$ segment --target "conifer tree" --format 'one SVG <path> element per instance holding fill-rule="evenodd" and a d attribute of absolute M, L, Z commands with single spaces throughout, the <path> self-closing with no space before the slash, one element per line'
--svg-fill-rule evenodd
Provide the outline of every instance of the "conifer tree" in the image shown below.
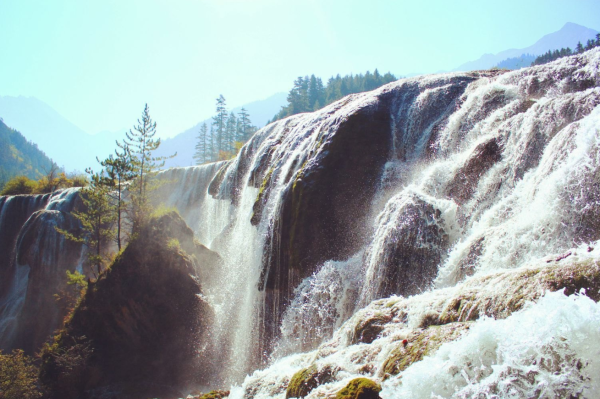
<path fill-rule="evenodd" d="M 246 142 L 250 137 L 252 133 L 251 130 L 251 123 L 248 112 L 243 107 L 238 114 L 238 132 L 237 136 L 236 141 L 242 142 Z"/>
<path fill-rule="evenodd" d="M 314 76 L 299 77 L 294 81 L 294 85 L 288 94 L 288 105 L 283 107 L 273 118 L 271 122 L 297 113 L 317 110 L 349 94 L 361 92 L 367 90 L 372 90 L 385 84 L 395 81 L 396 77 L 389 72 L 382 76 L 377 69 L 372 75 L 368 70 L 365 75 L 360 74 L 354 75 L 349 75 L 342 77 L 338 74 L 328 80 L 327 85 L 324 87 L 321 79 Z"/>
<path fill-rule="evenodd" d="M 216 145 L 214 127 L 215 126 L 211 124 L 210 132 L 209 145 L 209 152 L 208 150 L 209 158 L 209 162 L 213 162 L 217 159 L 216 155 L 218 152 Z"/>
<path fill-rule="evenodd" d="M 104 169 L 105 173 L 100 176 L 99 183 L 108 188 L 108 195 L 112 202 L 113 208 L 115 211 L 117 230 L 114 238 L 120 251 L 122 247 L 122 237 L 123 217 L 125 210 L 124 192 L 129 182 L 135 177 L 134 168 L 131 160 L 131 156 L 128 146 L 123 146 L 122 153 L 115 149 L 115 157 L 111 154 L 108 158 L 103 161 L 98 160 L 101 165 Z"/>
<path fill-rule="evenodd" d="M 63 235 L 69 240 L 80 243 L 88 248 L 87 257 L 87 262 L 92 272 L 97 278 L 105 267 L 108 258 L 105 244 L 114 238 L 113 224 L 115 219 L 115 213 L 108 194 L 109 188 L 103 182 L 103 176 L 98 173 L 94 173 L 89 167 L 86 171 L 90 176 L 90 182 L 89 186 L 81 190 L 81 199 L 84 206 L 84 211 L 75 211 L 71 213 L 81 224 L 81 230 L 74 233 L 62 229 L 56 228 L 59 233 Z"/>
<path fill-rule="evenodd" d="M 214 127 L 215 140 L 216 152 L 218 154 L 225 149 L 225 144 L 226 128 L 228 113 L 226 107 L 226 101 L 222 94 L 216 100 L 216 114 L 213 118 L 212 126 Z"/>
<path fill-rule="evenodd" d="M 197 138 L 197 143 L 195 149 L 195 153 L 193 157 L 197 165 L 204 163 L 210 160 L 209 155 L 209 144 L 208 129 L 206 123 L 203 123 L 199 131 Z"/>
<path fill-rule="evenodd" d="M 139 228 L 145 221 L 150 212 L 150 205 L 148 196 L 148 192 L 157 187 L 150 182 L 150 178 L 164 165 L 164 161 L 169 158 L 174 157 L 176 153 L 169 157 L 153 157 L 152 154 L 160 145 L 160 139 L 155 139 L 156 131 L 156 123 L 151 118 L 149 114 L 149 108 L 146 103 L 141 119 L 138 119 L 138 123 L 133 129 L 126 133 L 126 138 L 120 146 L 123 150 L 128 149 L 130 156 L 133 172 L 135 176 L 129 188 L 129 192 L 131 197 L 130 218 L 132 225 L 132 233 L 136 233 Z"/>
<path fill-rule="evenodd" d="M 233 112 L 231 112 L 227 120 L 226 129 L 226 135 L 227 141 L 226 139 L 227 144 L 224 150 L 234 155 L 235 151 L 235 146 L 237 126 L 237 120 Z"/>

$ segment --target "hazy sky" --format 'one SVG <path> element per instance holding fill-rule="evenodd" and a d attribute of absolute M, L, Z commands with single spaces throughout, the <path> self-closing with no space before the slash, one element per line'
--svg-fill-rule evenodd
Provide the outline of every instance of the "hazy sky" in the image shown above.
<path fill-rule="evenodd" d="M 375 68 L 398 75 L 452 69 L 483 54 L 529 46 L 542 36 L 560 29 L 567 21 L 600 30 L 600 0 L 506 0 L 493 2 L 480 0 L 405 1 L 303 0 L 85 0 L 0 0 L 0 95 L 33 96 L 46 102 L 69 120 L 90 133 L 132 127 L 147 101 L 162 137 L 175 135 L 212 114 L 216 97 L 223 93 L 231 108 L 281 92 L 287 92 L 297 76 L 313 73 L 326 79 L 332 75 L 364 72 Z"/>

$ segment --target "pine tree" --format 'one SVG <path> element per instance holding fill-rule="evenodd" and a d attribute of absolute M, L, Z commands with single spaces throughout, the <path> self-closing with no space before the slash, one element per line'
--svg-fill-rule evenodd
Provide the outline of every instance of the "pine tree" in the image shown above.
<path fill-rule="evenodd" d="M 150 204 L 148 196 L 148 192 L 156 188 L 156 185 L 151 185 L 150 178 L 155 175 L 158 170 L 164 166 L 164 161 L 169 158 L 174 157 L 176 153 L 169 157 L 153 157 L 152 154 L 160 145 L 160 139 L 154 139 L 156 132 L 156 123 L 151 118 L 149 114 L 149 108 L 146 103 L 141 119 L 138 119 L 138 123 L 133 129 L 126 133 L 126 138 L 120 146 L 123 150 L 128 149 L 130 155 L 133 172 L 135 176 L 129 188 L 129 192 L 131 197 L 130 218 L 132 225 L 132 233 L 136 233 L 139 228 L 144 224 L 150 212 Z"/>
<path fill-rule="evenodd" d="M 235 146 L 237 126 L 237 120 L 233 112 L 231 112 L 227 120 L 226 129 L 226 140 L 227 144 L 224 150 L 231 154 L 235 154 Z"/>
<path fill-rule="evenodd" d="M 218 154 L 225 149 L 225 145 L 226 126 L 228 114 L 226 107 L 226 101 L 222 94 L 216 100 L 216 114 L 213 118 L 212 126 L 214 127 L 216 153 Z"/>
<path fill-rule="evenodd" d="M 87 262 L 92 272 L 97 278 L 104 269 L 108 258 L 104 245 L 114 238 L 113 224 L 115 220 L 115 215 L 113 207 L 109 199 L 109 187 L 103 183 L 101 174 L 95 173 L 89 168 L 85 171 L 90 175 L 90 183 L 88 187 L 84 188 L 80 191 L 82 203 L 84 207 L 84 211 L 75 211 L 71 213 L 81 224 L 81 230 L 75 233 L 72 233 L 62 229 L 56 228 L 59 233 L 63 235 L 69 240 L 83 244 L 88 248 L 87 257 Z"/>
<path fill-rule="evenodd" d="M 584 51 L 583 44 L 582 46 L 581 42 L 578 42 L 577 46 L 576 47 L 576 52 L 578 53 L 582 53 Z"/>
<path fill-rule="evenodd" d="M 216 145 L 215 134 L 214 129 L 214 125 L 211 124 L 210 132 L 209 137 L 209 148 L 208 153 L 209 157 L 209 161 L 212 162 L 216 161 L 217 157 L 216 155 L 218 152 Z"/>
<path fill-rule="evenodd" d="M 108 194 L 111 200 L 116 217 L 117 231 L 114 237 L 120 252 L 122 245 L 122 235 L 123 215 L 125 211 L 125 207 L 124 192 L 129 182 L 135 177 L 134 168 L 131 159 L 131 155 L 128 147 L 124 146 L 122 153 L 115 149 L 115 157 L 111 155 L 103 161 L 98 160 L 106 173 L 101 175 L 99 182 L 108 188 Z"/>
<path fill-rule="evenodd" d="M 238 115 L 238 131 L 236 141 L 242 142 L 246 142 L 250 136 L 250 128 L 251 122 L 249 118 L 249 115 L 245 108 L 242 108 Z"/>
<path fill-rule="evenodd" d="M 195 149 L 195 153 L 193 157 L 197 165 L 210 161 L 209 152 L 209 144 L 208 129 L 206 124 L 204 122 L 199 131 L 197 138 L 197 143 Z"/>
<path fill-rule="evenodd" d="M 385 84 L 395 81 L 396 77 L 389 72 L 382 76 L 377 69 L 372 75 L 369 71 L 364 75 L 360 74 L 354 75 L 349 75 L 342 77 L 338 74 L 327 81 L 327 85 L 324 87 L 321 79 L 314 76 L 298 77 L 294 82 L 294 86 L 287 95 L 288 105 L 283 107 L 273 118 L 271 122 L 302 112 L 313 111 L 317 110 L 349 94 L 372 90 Z"/>

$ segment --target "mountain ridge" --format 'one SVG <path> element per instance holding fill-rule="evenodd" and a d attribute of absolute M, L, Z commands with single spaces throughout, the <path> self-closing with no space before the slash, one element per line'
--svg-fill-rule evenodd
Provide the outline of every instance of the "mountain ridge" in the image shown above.
<path fill-rule="evenodd" d="M 35 144 L 61 167 L 68 172 L 75 171 L 81 172 L 90 167 L 97 167 L 96 157 L 103 159 L 113 152 L 116 148 L 115 141 L 124 139 L 126 128 L 121 132 L 102 131 L 94 134 L 90 134 L 74 124 L 44 101 L 32 96 L 0 96 L 0 116 L 7 125 L 18 131 L 28 140 Z M 165 167 L 180 166 L 187 166 L 193 163 L 193 155 L 195 144 L 195 136 L 201 124 L 205 122 L 209 123 L 212 119 L 208 118 L 171 138 L 164 139 L 156 154 L 158 156 L 168 156 L 178 152 L 177 157 L 166 161 Z M 262 127 L 285 103 L 287 94 L 283 93 L 277 93 L 265 99 L 252 102 L 231 110 L 236 113 L 245 108 L 249 113 L 252 124 Z"/>
<path fill-rule="evenodd" d="M 484 69 L 488 69 L 497 65 L 497 64 L 510 58 L 518 58 L 525 54 L 531 54 L 537 56 L 551 50 L 569 47 L 573 49 L 579 40 L 584 45 L 587 40 L 594 38 L 598 31 L 568 21 L 560 30 L 544 35 L 532 45 L 521 49 L 508 49 L 495 54 L 489 53 L 483 54 L 479 59 L 467 62 L 452 70 L 455 71 L 467 71 Z"/>

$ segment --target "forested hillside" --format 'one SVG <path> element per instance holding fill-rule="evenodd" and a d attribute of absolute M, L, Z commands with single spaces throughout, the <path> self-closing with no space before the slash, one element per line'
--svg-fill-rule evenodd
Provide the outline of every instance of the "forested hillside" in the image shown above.
<path fill-rule="evenodd" d="M 539 56 L 532 62 L 531 66 L 545 64 L 553 61 L 557 59 L 561 58 L 575 54 L 580 54 L 586 51 L 594 48 L 600 46 L 600 34 L 596 34 L 596 40 L 589 39 L 584 47 L 580 41 L 577 45 L 574 51 L 569 47 L 563 48 L 559 50 L 551 50 Z"/>
<path fill-rule="evenodd" d="M 52 167 L 52 160 L 33 143 L 29 142 L 21 133 L 9 127 L 0 119 L 0 190 L 9 179 L 17 175 L 24 175 L 32 179 L 40 178 L 44 173 Z"/>
<path fill-rule="evenodd" d="M 273 118 L 271 122 L 299 113 L 315 111 L 349 94 L 370 91 L 375 89 L 383 85 L 398 80 L 395 76 L 389 72 L 382 76 L 376 68 L 373 73 L 368 71 L 364 74 L 351 75 L 331 77 L 328 81 L 326 86 L 324 86 L 322 80 L 314 75 L 302 77 L 298 77 L 294 82 L 294 86 L 290 91 L 287 98 L 288 104 L 281 109 Z"/>

